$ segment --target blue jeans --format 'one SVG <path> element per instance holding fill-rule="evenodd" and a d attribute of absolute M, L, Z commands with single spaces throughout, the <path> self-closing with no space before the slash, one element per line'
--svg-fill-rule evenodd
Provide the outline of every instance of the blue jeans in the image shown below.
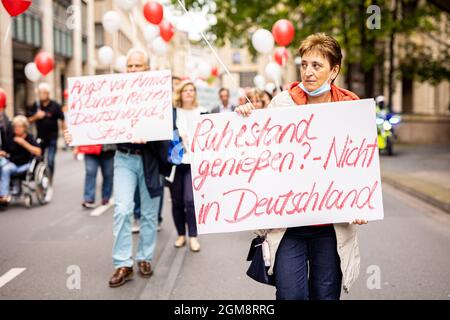
<path fill-rule="evenodd" d="M 85 169 L 86 173 L 85 177 L 84 194 L 84 201 L 89 202 L 95 202 L 96 186 L 96 178 L 99 165 L 100 166 L 103 178 L 102 189 L 102 200 L 109 200 L 111 196 L 113 187 L 113 172 L 114 152 L 103 152 L 99 155 L 90 155 L 86 154 L 84 158 L 85 160 Z"/>
<path fill-rule="evenodd" d="M 140 209 L 140 204 L 139 187 L 137 187 L 135 192 L 134 199 L 135 203 L 134 212 L 134 218 L 136 219 L 140 219 L 141 214 Z M 160 224 L 162 221 L 162 210 L 164 195 L 164 188 L 163 188 L 161 197 L 160 198 L 160 202 L 158 210 L 158 223 Z M 162 183 L 164 182 L 164 178 L 161 174 L 160 178 Z"/>
<path fill-rule="evenodd" d="M 113 261 L 115 268 L 124 267 L 130 267 L 133 265 L 132 248 L 131 215 L 132 217 L 134 206 L 134 196 L 137 185 L 139 187 L 141 208 L 141 212 L 139 242 L 136 255 L 136 261 L 151 261 L 156 246 L 159 202 L 160 202 L 160 197 L 151 198 L 147 188 L 144 176 L 144 171 L 142 157 L 138 155 L 125 155 L 117 150 L 114 160 L 114 196 L 115 200 L 113 233 L 114 237 L 114 241 L 112 253 Z"/>
<path fill-rule="evenodd" d="M 46 163 L 49 169 L 51 176 L 53 177 L 55 166 L 55 160 L 57 149 L 57 138 L 53 138 L 49 140 L 43 140 L 40 145 L 42 152 L 43 156 L 47 150 L 46 159 Z"/>
<path fill-rule="evenodd" d="M 26 172 L 30 167 L 30 163 L 25 164 L 18 166 L 10 161 L 6 160 L 0 171 L 0 196 L 3 197 L 8 195 L 9 193 L 10 181 L 11 176 L 14 174 L 18 174 Z"/>
<path fill-rule="evenodd" d="M 276 287 L 276 299 L 281 300 L 339 300 L 341 289 L 342 275 L 340 267 L 340 259 L 337 250 L 337 245 L 334 227 L 332 226 L 313 226 L 288 228 L 277 250 L 274 271 Z"/>

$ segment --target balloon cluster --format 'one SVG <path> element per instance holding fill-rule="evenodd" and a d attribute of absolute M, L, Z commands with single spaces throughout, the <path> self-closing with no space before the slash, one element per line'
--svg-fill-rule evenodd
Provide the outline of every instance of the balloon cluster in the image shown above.
<path fill-rule="evenodd" d="M 171 40 L 174 35 L 175 29 L 172 23 L 164 19 L 164 9 L 162 5 L 155 1 L 148 1 L 143 7 L 143 15 L 150 24 L 145 27 L 143 35 L 148 44 L 151 46 L 153 53 L 159 56 L 163 56 L 167 53 L 168 49 L 167 43 Z M 114 33 L 121 27 L 121 17 L 119 13 L 113 10 L 106 12 L 103 16 L 102 23 L 105 30 L 109 33 Z M 111 47 L 105 46 L 99 49 L 98 54 L 99 61 L 104 65 L 108 65 L 112 64 L 114 57 L 114 53 Z M 126 12 L 131 11 L 136 4 L 138 0 L 115 0 L 116 5 Z M 116 58 L 115 65 L 116 69 L 123 71 L 126 69 L 126 61 L 124 56 L 119 56 Z"/>
<path fill-rule="evenodd" d="M 45 76 L 53 70 L 54 66 L 54 59 L 48 52 L 42 51 L 36 55 L 34 61 L 29 63 L 25 66 L 24 71 L 26 78 L 32 82 L 36 82 L 41 76 Z"/>
<path fill-rule="evenodd" d="M 272 32 L 265 29 L 258 29 L 252 36 L 252 44 L 256 51 L 263 54 L 269 53 L 273 50 L 275 43 L 280 46 L 275 49 L 273 57 L 274 62 L 269 62 L 265 68 L 265 73 L 268 78 L 276 82 L 276 83 L 281 80 L 282 71 L 281 67 L 286 65 L 288 58 L 288 50 L 285 48 L 293 41 L 295 34 L 295 29 L 292 23 L 288 20 L 284 19 L 280 19 L 272 26 Z M 255 86 L 262 90 L 266 88 L 265 80 L 263 76 L 257 75 L 254 79 Z"/>

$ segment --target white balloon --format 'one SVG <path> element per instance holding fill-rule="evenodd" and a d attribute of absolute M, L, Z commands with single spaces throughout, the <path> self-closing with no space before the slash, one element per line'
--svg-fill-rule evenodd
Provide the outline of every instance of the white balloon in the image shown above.
<path fill-rule="evenodd" d="M 41 75 L 35 63 L 34 62 L 30 62 L 25 66 L 24 71 L 26 78 L 32 82 L 36 82 L 40 77 Z"/>
<path fill-rule="evenodd" d="M 108 46 L 104 46 L 99 49 L 98 54 L 99 61 L 104 65 L 109 65 L 113 62 L 114 54 L 113 49 L 110 47 Z"/>
<path fill-rule="evenodd" d="M 144 36 L 147 42 L 150 43 L 157 37 L 160 35 L 160 31 L 158 26 L 152 24 L 148 24 L 150 25 L 147 25 L 144 31 Z"/>
<path fill-rule="evenodd" d="M 265 79 L 262 75 L 258 75 L 254 77 L 253 81 L 256 87 L 261 90 L 264 90 L 265 83 L 266 83 Z"/>
<path fill-rule="evenodd" d="M 125 72 L 127 68 L 127 60 L 126 56 L 121 55 L 116 58 L 115 64 L 115 68 L 121 72 Z"/>
<path fill-rule="evenodd" d="M 211 74 L 211 66 L 206 62 L 201 62 L 198 66 L 197 72 L 198 70 L 198 76 L 204 78 L 208 78 Z"/>
<path fill-rule="evenodd" d="M 273 36 L 271 32 L 265 29 L 258 29 L 252 36 L 252 43 L 255 50 L 261 53 L 267 53 L 271 51 L 273 49 L 274 45 L 274 40 Z"/>
<path fill-rule="evenodd" d="M 152 41 L 152 42 L 151 46 L 154 53 L 159 56 L 162 56 L 166 54 L 168 50 L 168 46 L 166 42 L 159 36 Z"/>
<path fill-rule="evenodd" d="M 137 2 L 137 0 L 115 0 L 115 3 L 122 9 L 126 11 L 129 11 Z"/>
<path fill-rule="evenodd" d="M 266 76 L 272 80 L 277 81 L 281 80 L 282 69 L 281 68 L 278 64 L 274 62 L 271 62 L 267 64 L 265 68 L 265 72 Z"/>
<path fill-rule="evenodd" d="M 112 11 L 108 11 L 103 15 L 102 20 L 102 24 L 105 30 L 109 33 L 113 33 L 117 31 L 120 28 L 121 20 L 119 13 L 115 11 L 111 10 Z"/>
<path fill-rule="evenodd" d="M 201 79 L 196 79 L 194 83 L 197 88 L 202 87 L 208 87 L 208 86 L 207 82 Z"/>
<path fill-rule="evenodd" d="M 266 84 L 264 90 L 270 93 L 271 94 L 272 94 L 276 87 L 276 85 L 274 83 L 270 82 Z"/>

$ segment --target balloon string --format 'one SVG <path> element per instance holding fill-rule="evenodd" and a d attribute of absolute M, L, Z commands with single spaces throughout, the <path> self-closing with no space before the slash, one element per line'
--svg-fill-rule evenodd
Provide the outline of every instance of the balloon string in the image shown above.
<path fill-rule="evenodd" d="M 218 55 L 216 51 L 212 46 L 202 31 L 199 30 L 200 33 L 203 39 L 207 44 L 213 53 L 215 57 L 220 63 L 227 74 L 230 78 L 233 84 L 237 87 L 239 87 L 228 69 L 222 60 Z M 180 0 L 178 0 L 178 2 L 182 8 L 183 10 L 189 17 L 192 21 L 195 26 L 196 23 L 194 19 Z M 245 97 L 248 102 L 248 103 L 252 104 L 250 100 L 246 94 L 245 93 Z"/>
<path fill-rule="evenodd" d="M 4 38 L 3 43 L 3 47 L 7 46 L 6 45 L 6 42 L 9 36 L 10 31 L 11 29 L 12 21 L 13 17 L 12 17 L 9 22 L 7 28 Z"/>

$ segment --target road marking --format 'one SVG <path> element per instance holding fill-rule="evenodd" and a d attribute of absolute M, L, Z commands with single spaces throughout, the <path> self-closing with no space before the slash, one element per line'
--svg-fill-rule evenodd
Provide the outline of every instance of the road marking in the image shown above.
<path fill-rule="evenodd" d="M 0 277 L 0 288 L 1 288 L 16 277 L 26 270 L 26 268 L 12 268 L 6 273 Z"/>
<path fill-rule="evenodd" d="M 106 205 L 102 205 L 93 210 L 90 214 L 90 216 L 94 216 L 95 217 L 100 216 L 113 206 L 114 202 L 114 201 L 113 197 L 110 201 L 110 203 Z"/>

